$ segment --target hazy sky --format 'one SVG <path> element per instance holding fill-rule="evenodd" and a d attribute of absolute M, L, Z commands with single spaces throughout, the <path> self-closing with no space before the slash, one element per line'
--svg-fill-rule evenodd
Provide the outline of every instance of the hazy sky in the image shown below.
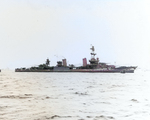
<path fill-rule="evenodd" d="M 143 66 L 150 65 L 150 0 L 12 0 L 0 0 L 0 68 L 9 68 L 13 69 L 17 67 L 28 67 L 44 63 L 47 58 L 49 58 L 51 62 L 51 65 L 56 65 L 56 61 L 63 58 L 67 58 L 68 64 L 73 64 L 77 65 L 82 64 L 82 58 L 86 57 L 89 61 L 90 57 L 90 50 L 91 44 L 95 46 L 95 51 L 101 62 L 106 62 L 111 64 L 122 65 L 132 65 Z"/>

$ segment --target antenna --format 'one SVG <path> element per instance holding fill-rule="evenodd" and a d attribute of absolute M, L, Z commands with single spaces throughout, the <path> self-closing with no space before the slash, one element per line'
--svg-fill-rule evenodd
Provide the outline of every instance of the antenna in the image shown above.
<path fill-rule="evenodd" d="M 93 45 L 92 48 L 89 48 L 92 50 L 91 54 L 91 58 L 95 58 L 96 53 L 94 53 L 95 50 Z"/>

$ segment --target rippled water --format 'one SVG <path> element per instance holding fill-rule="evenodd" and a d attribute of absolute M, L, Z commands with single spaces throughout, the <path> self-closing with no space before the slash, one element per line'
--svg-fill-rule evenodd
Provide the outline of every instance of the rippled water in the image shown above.
<path fill-rule="evenodd" d="M 112 73 L 16 73 L 12 71 L 2 71 L 0 74 L 0 120 L 46 120 L 52 119 L 57 120 L 149 120 L 150 118 L 150 71 L 146 71 L 142 72 L 137 70 L 135 73 L 126 74 Z"/>

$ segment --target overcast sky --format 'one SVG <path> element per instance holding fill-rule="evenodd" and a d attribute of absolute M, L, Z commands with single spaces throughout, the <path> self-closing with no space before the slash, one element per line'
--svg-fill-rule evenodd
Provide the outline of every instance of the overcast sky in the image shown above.
<path fill-rule="evenodd" d="M 150 65 L 150 0 L 12 0 L 0 0 L 0 68 L 8 68 L 13 69 L 19 67 L 28 67 L 44 63 L 47 58 L 49 58 L 51 62 L 51 65 L 56 65 L 56 61 L 65 58 L 67 59 L 68 64 L 73 64 L 77 65 L 82 64 L 82 58 L 86 57 L 89 61 L 90 57 L 90 50 L 91 44 L 95 47 L 95 51 L 101 62 L 105 62 L 110 64 L 123 65 L 130 65 L 143 66 Z"/>

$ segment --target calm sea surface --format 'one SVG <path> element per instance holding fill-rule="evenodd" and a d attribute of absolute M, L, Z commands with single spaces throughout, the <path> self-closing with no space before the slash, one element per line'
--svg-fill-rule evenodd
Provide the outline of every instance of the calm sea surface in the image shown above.
<path fill-rule="evenodd" d="M 16 73 L 12 71 L 5 71 L 0 72 L 0 120 L 51 120 L 49 119 L 58 120 L 150 120 L 150 71 L 146 71 L 136 70 L 135 73 L 124 74 L 116 73 Z"/>

